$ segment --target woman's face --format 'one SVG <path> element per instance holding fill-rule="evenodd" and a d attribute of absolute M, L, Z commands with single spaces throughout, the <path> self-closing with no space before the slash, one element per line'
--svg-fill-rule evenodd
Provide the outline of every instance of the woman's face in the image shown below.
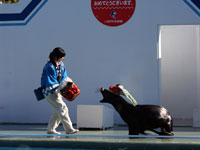
<path fill-rule="evenodd" d="M 58 63 L 59 62 L 64 60 L 64 57 L 62 57 L 58 59 Z"/>

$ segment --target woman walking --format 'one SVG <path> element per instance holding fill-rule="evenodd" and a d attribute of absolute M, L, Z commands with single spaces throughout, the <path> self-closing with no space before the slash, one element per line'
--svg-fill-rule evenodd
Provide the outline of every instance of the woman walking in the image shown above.
<path fill-rule="evenodd" d="M 61 121 L 64 128 L 66 134 L 73 134 L 78 132 L 79 130 L 73 128 L 71 120 L 69 116 L 68 109 L 67 105 L 64 102 L 60 93 L 60 86 L 62 82 L 68 78 L 67 75 L 66 69 L 63 62 L 64 58 L 66 54 L 64 50 L 62 48 L 58 47 L 57 47 L 50 53 L 49 57 L 49 61 L 45 65 L 43 69 L 43 71 L 41 79 L 41 86 L 44 87 L 43 92 L 45 98 L 48 102 L 53 108 L 54 112 L 49 121 L 48 125 L 47 134 L 60 134 L 60 132 L 57 132 L 56 129 L 59 125 Z"/>

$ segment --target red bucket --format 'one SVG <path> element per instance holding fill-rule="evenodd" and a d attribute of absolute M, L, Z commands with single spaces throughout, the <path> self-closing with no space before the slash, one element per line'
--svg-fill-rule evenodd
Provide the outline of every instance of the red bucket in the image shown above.
<path fill-rule="evenodd" d="M 64 87 L 63 88 L 61 91 L 61 94 L 66 100 L 71 101 L 75 100 L 78 95 L 80 94 L 80 90 L 78 86 L 76 84 L 72 83 L 72 87 L 70 89 L 68 85 L 67 85 Z"/>

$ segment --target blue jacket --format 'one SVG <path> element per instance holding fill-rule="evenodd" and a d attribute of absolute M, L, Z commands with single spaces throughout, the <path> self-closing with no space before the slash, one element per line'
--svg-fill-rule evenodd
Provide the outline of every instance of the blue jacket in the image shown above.
<path fill-rule="evenodd" d="M 44 66 L 42 75 L 41 80 L 41 86 L 45 87 L 45 90 L 44 88 L 43 93 L 45 95 L 49 95 L 47 94 L 53 90 L 51 89 L 54 89 L 58 87 L 59 86 L 59 82 L 57 81 L 58 73 L 55 66 L 51 63 L 53 62 L 49 62 Z M 67 75 L 66 69 L 63 62 L 61 60 L 60 64 L 61 76 L 60 82 L 62 82 L 67 76 Z"/>

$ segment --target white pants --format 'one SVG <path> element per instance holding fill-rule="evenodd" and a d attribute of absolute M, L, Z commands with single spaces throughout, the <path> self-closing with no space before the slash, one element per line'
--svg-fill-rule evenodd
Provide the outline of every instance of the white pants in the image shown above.
<path fill-rule="evenodd" d="M 72 125 L 72 123 L 69 116 L 68 109 L 66 105 L 62 99 L 62 97 L 60 93 L 56 94 L 50 94 L 47 96 L 45 96 L 45 98 L 48 102 L 54 109 L 54 112 L 49 121 L 48 126 L 48 131 L 55 131 L 58 126 L 59 126 L 60 122 L 61 122 L 66 133 L 73 131 L 74 129 Z"/>

